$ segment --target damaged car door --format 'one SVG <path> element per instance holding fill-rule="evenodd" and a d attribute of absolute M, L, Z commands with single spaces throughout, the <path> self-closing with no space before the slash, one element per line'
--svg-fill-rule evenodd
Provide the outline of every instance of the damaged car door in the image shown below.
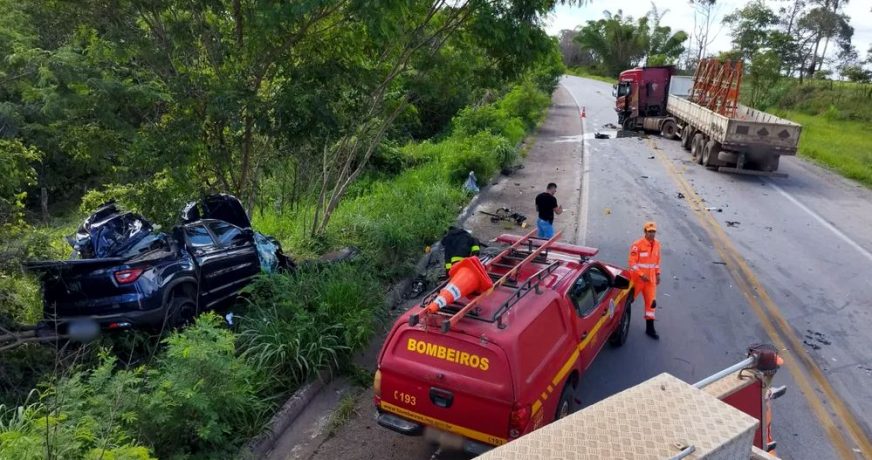
<path fill-rule="evenodd" d="M 253 232 L 249 229 L 242 229 L 226 222 L 214 220 L 206 220 L 186 226 L 186 235 L 196 262 L 200 267 L 201 298 L 205 304 L 205 309 L 211 309 L 234 297 L 253 277 L 260 273 L 260 264 L 253 238 Z"/>

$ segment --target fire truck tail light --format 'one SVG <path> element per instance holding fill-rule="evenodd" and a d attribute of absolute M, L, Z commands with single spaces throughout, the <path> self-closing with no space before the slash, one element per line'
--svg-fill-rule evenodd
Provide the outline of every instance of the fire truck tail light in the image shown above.
<path fill-rule="evenodd" d="M 519 406 L 515 405 L 510 415 L 509 438 L 518 438 L 523 432 L 525 428 L 529 423 L 531 415 L 531 410 L 529 405 Z"/>
<path fill-rule="evenodd" d="M 374 377 L 373 387 L 374 393 L 375 396 L 380 398 L 381 396 L 381 374 L 380 370 L 376 370 Z"/>

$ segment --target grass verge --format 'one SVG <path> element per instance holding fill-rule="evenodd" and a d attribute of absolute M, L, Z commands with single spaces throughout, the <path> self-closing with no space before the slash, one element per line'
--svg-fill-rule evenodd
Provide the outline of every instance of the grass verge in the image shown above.
<path fill-rule="evenodd" d="M 861 121 L 839 120 L 830 120 L 823 116 L 814 116 L 796 112 L 787 111 L 778 115 L 802 124 L 803 128 L 799 146 L 799 155 L 809 158 L 818 162 L 846 177 L 857 181 L 872 189 L 872 141 L 869 136 L 869 124 Z"/>

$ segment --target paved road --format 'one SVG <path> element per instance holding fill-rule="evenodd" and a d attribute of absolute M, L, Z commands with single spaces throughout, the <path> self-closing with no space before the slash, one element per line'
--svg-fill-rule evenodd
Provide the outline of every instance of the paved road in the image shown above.
<path fill-rule="evenodd" d="M 600 259 L 625 264 L 628 244 L 640 235 L 643 221 L 656 219 L 663 244 L 663 282 L 658 293 L 660 342 L 644 337 L 641 302 L 635 304 L 632 332 L 626 347 L 604 349 L 582 381 L 580 399 L 588 405 L 664 371 L 692 383 L 743 358 L 743 351 L 751 342 L 773 342 L 786 351 L 787 364 L 775 380 L 790 387 L 786 396 L 776 401 L 774 429 L 780 456 L 793 459 L 863 458 L 855 449 L 867 449 L 872 418 L 872 350 L 870 343 L 872 292 L 868 274 L 872 269 L 872 192 L 795 158 L 782 159 L 781 170 L 791 177 L 775 179 L 720 174 L 691 163 L 677 142 L 651 137 L 593 139 L 593 132 L 614 121 L 609 84 L 567 76 L 556 93 L 550 113 L 522 170 L 486 189 L 471 210 L 465 224 L 483 236 L 492 237 L 506 229 L 491 224 L 475 211 L 507 206 L 533 217 L 532 198 L 552 177 L 558 184 L 558 198 L 568 210 L 554 222 L 568 239 L 600 248 Z M 284 447 L 300 442 L 295 451 L 280 449 L 271 458 L 368 458 L 429 459 L 437 450 L 424 439 L 403 437 L 378 427 L 372 418 L 371 391 L 361 392 L 356 405 L 358 414 L 328 439 L 317 423 L 303 422 L 291 428 L 300 434 L 285 438 Z M 585 108 L 584 132 L 579 118 L 577 104 Z M 319 410 L 339 398 L 331 392 Z M 455 454 L 441 452 L 435 458 L 457 458 Z"/>
<path fill-rule="evenodd" d="M 851 458 L 872 431 L 872 340 L 868 332 L 872 326 L 872 253 L 872 192 L 797 158 L 782 158 L 780 170 L 790 175 L 783 179 L 730 175 L 714 172 L 692 163 L 678 142 L 655 137 L 597 139 L 585 135 L 589 181 L 589 225 L 583 242 L 600 248 L 602 259 L 624 261 L 627 243 L 641 233 L 643 220 L 656 219 L 663 246 L 663 283 L 658 292 L 660 343 L 653 343 L 641 334 L 642 318 L 637 318 L 635 334 L 625 348 L 605 351 L 587 374 L 583 390 L 589 403 L 664 371 L 693 382 L 740 359 L 743 347 L 755 341 L 773 342 L 787 349 L 788 364 L 775 381 L 789 386 L 788 395 L 777 401 L 775 433 L 780 453 L 787 458 Z M 569 76 L 561 82 L 586 109 L 588 134 L 614 121 L 610 85 Z M 854 437 L 839 435 L 854 428 Z"/>

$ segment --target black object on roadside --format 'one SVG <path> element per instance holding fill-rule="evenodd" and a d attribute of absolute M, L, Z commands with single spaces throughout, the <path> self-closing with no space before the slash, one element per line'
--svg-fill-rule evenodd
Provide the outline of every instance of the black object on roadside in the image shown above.
<path fill-rule="evenodd" d="M 501 221 L 513 222 L 523 228 L 526 224 L 527 217 L 516 212 L 512 212 L 509 208 L 498 208 L 495 213 L 492 213 L 484 211 L 478 211 L 481 213 L 490 216 L 491 223 L 497 223 Z"/>

